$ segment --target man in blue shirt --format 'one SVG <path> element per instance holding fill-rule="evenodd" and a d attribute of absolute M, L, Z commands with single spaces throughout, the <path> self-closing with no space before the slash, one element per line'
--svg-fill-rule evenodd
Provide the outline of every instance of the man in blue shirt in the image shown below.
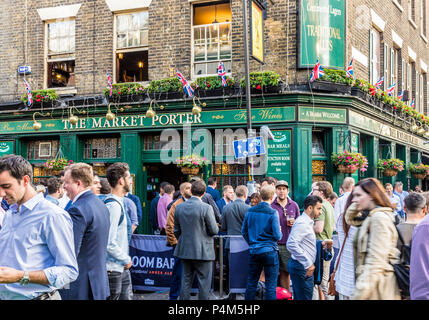
<path fill-rule="evenodd" d="M 0 197 L 3 197 L 11 205 L 5 216 L 0 234 L 0 300 L 22 300 L 26 299 L 47 300 L 60 300 L 61 298 L 57 290 L 63 288 L 78 278 L 78 266 L 75 252 L 72 221 L 69 215 L 64 210 L 44 199 L 43 194 L 38 194 L 31 185 L 32 175 L 32 168 L 30 163 L 20 156 L 10 155 L 0 158 Z"/>
<path fill-rule="evenodd" d="M 409 194 L 408 192 L 403 190 L 403 183 L 400 181 L 396 181 L 394 185 L 394 189 L 393 194 L 399 197 L 401 205 L 401 210 L 398 212 L 401 217 L 403 221 L 405 221 L 406 215 L 406 213 L 404 209 L 404 200 Z"/>
<path fill-rule="evenodd" d="M 216 202 L 221 199 L 219 191 L 215 188 L 217 188 L 217 182 L 216 178 L 212 177 L 211 177 L 208 179 L 207 186 L 208 184 L 206 192 L 210 194 L 213 198 L 214 201 Z"/>
<path fill-rule="evenodd" d="M 62 198 L 62 197 L 64 193 L 62 184 L 63 184 L 59 178 L 53 177 L 47 180 L 47 191 L 46 200 L 50 201 L 56 205 L 59 206 L 59 199 Z"/>
<path fill-rule="evenodd" d="M 279 216 L 277 211 L 271 207 L 275 193 L 275 188 L 270 185 L 262 187 L 260 194 L 263 201 L 254 207 L 249 208 L 244 220 L 241 231 L 245 240 L 249 245 L 249 267 L 247 283 L 245 295 L 245 300 L 254 300 L 258 282 L 262 269 L 264 270 L 265 276 L 265 286 L 266 290 L 265 295 L 265 300 L 276 300 L 276 293 L 277 279 L 279 270 L 278 247 L 277 242 L 283 237 L 280 229 Z"/>

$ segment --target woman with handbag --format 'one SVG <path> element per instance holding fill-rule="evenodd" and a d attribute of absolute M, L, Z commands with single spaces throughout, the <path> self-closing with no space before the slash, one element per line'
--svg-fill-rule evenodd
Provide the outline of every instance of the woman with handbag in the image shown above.
<path fill-rule="evenodd" d="M 338 235 L 338 240 L 340 244 L 340 249 L 334 271 L 331 276 L 329 288 L 329 295 L 339 295 L 339 300 L 350 300 L 355 288 L 354 258 L 353 253 L 353 241 L 357 228 L 346 223 L 345 218 L 345 213 L 352 210 L 356 212 L 356 204 L 352 204 L 353 194 L 351 192 L 345 204 L 344 211 L 340 215 L 337 222 L 336 228 Z"/>
<path fill-rule="evenodd" d="M 393 265 L 399 262 L 400 251 L 396 248 L 398 236 L 394 223 L 393 211 L 394 207 L 386 196 L 384 188 L 378 180 L 373 178 L 368 178 L 358 182 L 354 189 L 352 202 L 356 204 L 356 210 L 347 210 L 345 219 L 348 224 L 358 227 L 354 241 L 355 286 L 355 290 L 352 296 L 352 300 L 400 300 L 401 296 L 394 271 Z"/>

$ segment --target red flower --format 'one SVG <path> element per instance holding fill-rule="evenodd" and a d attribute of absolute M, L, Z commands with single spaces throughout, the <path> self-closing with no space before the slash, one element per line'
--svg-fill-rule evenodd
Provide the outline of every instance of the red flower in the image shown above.
<path fill-rule="evenodd" d="M 42 101 L 40 99 L 36 99 L 37 103 L 38 102 Z"/>
<path fill-rule="evenodd" d="M 395 106 L 392 107 L 396 110 L 398 108 Z"/>
<path fill-rule="evenodd" d="M 41 96 L 39 94 L 35 97 L 39 98 Z"/>
<path fill-rule="evenodd" d="M 120 95 L 121 93 L 119 90 L 118 94 Z"/>
<path fill-rule="evenodd" d="M 258 84 L 256 88 L 257 90 L 261 90 L 261 85 Z"/>
<path fill-rule="evenodd" d="M 211 87 L 210 83 L 208 83 L 207 86 L 209 89 Z"/>

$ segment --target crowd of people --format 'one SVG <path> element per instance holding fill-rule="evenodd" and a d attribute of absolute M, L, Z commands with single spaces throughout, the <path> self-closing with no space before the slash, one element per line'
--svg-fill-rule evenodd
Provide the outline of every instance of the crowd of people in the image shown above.
<path fill-rule="evenodd" d="M 426 215 L 429 204 L 429 194 L 404 190 L 401 182 L 383 185 L 377 179 L 369 178 L 357 182 L 351 177 L 345 177 L 337 195 L 329 181 L 314 182 L 301 210 L 291 196 L 288 182 L 270 177 L 264 178 L 254 189 L 244 185 L 223 187 L 221 197 L 215 177 L 208 178 L 208 185 L 199 177 L 192 177 L 189 182 L 182 183 L 177 191 L 169 182 L 161 182 L 159 194 L 150 203 L 150 219 L 154 234 L 165 235 L 167 245 L 173 248 L 174 261 L 169 296 L 171 300 L 190 300 L 192 285 L 196 277 L 198 285 L 198 300 L 209 300 L 213 276 L 213 267 L 216 257 L 214 239 L 215 235 L 226 235 L 224 258 L 227 274 L 230 248 L 229 236 L 242 236 L 249 246 L 248 269 L 245 300 L 255 300 L 263 287 L 263 298 L 269 300 L 279 299 L 279 292 L 288 292 L 296 300 L 361 300 L 429 299 L 429 219 Z M 76 163 L 66 168 L 59 177 L 49 178 L 44 188 L 32 185 L 32 166 L 21 156 L 10 155 L 0 158 L 0 248 L 0 299 L 71 300 L 132 300 L 133 296 L 130 269 L 132 265 L 129 249 L 130 238 L 143 218 L 140 199 L 131 193 L 131 177 L 127 163 L 117 162 L 108 167 L 105 179 L 94 175 L 90 164 Z M 410 271 L 399 277 L 398 270 L 403 265 Z M 230 292 L 225 299 L 237 299 L 237 294 Z"/>
<path fill-rule="evenodd" d="M 132 300 L 133 294 L 129 269 L 132 265 L 129 250 L 131 235 L 141 220 L 141 201 L 134 195 L 130 194 L 131 178 L 128 164 L 119 162 L 112 164 L 107 170 L 105 180 L 93 175 L 92 166 L 84 163 L 77 163 L 68 167 L 57 177 L 50 178 L 47 182 L 47 188 L 34 187 L 32 183 L 32 165 L 21 156 L 9 155 L 0 158 L 0 195 L 2 202 L 0 229 L 0 299 L 5 300 L 21 300 L 25 299 L 42 300 Z"/>
<path fill-rule="evenodd" d="M 212 239 L 216 235 L 242 235 L 249 245 L 248 275 L 245 299 L 254 300 L 262 282 L 265 299 L 279 299 L 279 289 L 286 289 L 296 300 L 429 299 L 429 274 L 425 268 L 429 268 L 429 244 L 422 239 L 429 234 L 426 202 L 429 194 L 416 191 L 404 191 L 402 182 L 382 184 L 377 179 L 369 178 L 357 182 L 351 177 L 346 177 L 339 189 L 339 195 L 334 191 L 331 183 L 327 181 L 314 182 L 301 210 L 298 204 L 290 198 L 289 182 L 266 177 L 251 195 L 247 186 L 224 186 L 221 197 L 214 178 L 209 178 L 205 193 L 196 190 L 196 184 L 204 184 L 198 177 L 181 185 L 179 195 L 174 196 L 167 183 L 161 185 L 161 199 L 166 198 L 164 187 L 169 191 L 167 210 L 152 203 L 152 220 L 167 221 L 167 227 L 155 224 L 154 233 L 167 234 L 167 244 L 175 248 L 174 252 L 175 262 L 170 291 L 170 299 L 189 299 L 189 290 L 194 275 L 198 278 L 200 299 L 207 299 L 210 287 L 209 283 L 212 275 L 211 264 L 215 258 Z M 394 269 L 400 263 L 404 263 L 410 269 L 407 287 L 401 286 Z M 224 257 L 228 275 L 229 239 L 227 238 Z M 226 299 L 236 299 L 236 294 L 230 293 Z M 413 248 L 407 252 L 404 248 Z M 183 270 L 184 262 L 188 266 Z"/>

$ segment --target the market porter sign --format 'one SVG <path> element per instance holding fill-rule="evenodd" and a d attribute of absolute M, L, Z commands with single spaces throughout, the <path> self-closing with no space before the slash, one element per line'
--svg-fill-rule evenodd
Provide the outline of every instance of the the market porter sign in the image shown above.
<path fill-rule="evenodd" d="M 127 115 L 119 114 L 112 120 L 108 120 L 104 117 L 85 117 L 79 118 L 77 124 L 72 125 L 68 119 L 36 119 L 42 124 L 42 128 L 38 132 L 57 132 L 72 131 L 99 130 L 130 129 L 152 127 L 179 127 L 185 124 L 189 124 L 197 126 L 247 124 L 247 111 L 243 109 L 234 109 L 236 110 L 206 111 L 194 116 L 191 112 L 171 113 L 158 113 L 154 118 L 146 118 L 143 114 Z M 271 108 L 255 108 L 252 112 L 252 122 L 257 123 L 279 123 L 295 121 L 295 107 L 275 107 Z M 27 121 L 16 121 L 0 123 L 0 134 L 28 132 L 36 132 L 33 127 L 33 120 Z"/>
<path fill-rule="evenodd" d="M 344 69 L 345 39 L 345 0 L 301 0 L 300 21 L 299 61 L 299 67 L 314 67 L 318 58 L 323 67 Z"/>

